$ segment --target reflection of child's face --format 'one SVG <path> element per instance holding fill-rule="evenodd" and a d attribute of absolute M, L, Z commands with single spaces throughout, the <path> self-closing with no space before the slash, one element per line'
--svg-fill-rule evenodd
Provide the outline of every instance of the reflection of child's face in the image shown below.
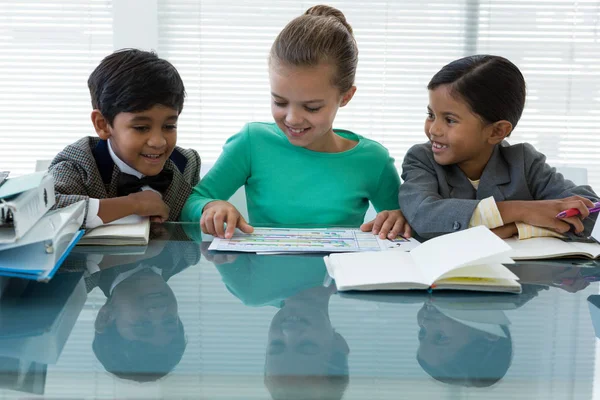
<path fill-rule="evenodd" d="M 271 324 L 268 339 L 266 366 L 267 374 L 302 375 L 308 374 L 315 375 L 323 372 L 333 350 L 334 332 L 331 326 L 327 312 L 314 305 L 297 305 L 291 304 L 283 307 L 275 316 Z"/>
<path fill-rule="evenodd" d="M 119 333 L 124 339 L 141 341 L 160 346 L 170 343 L 178 331 L 179 322 L 177 301 L 172 291 L 161 276 L 151 271 L 147 270 L 138 273 L 121 283 L 114 289 L 112 297 L 112 316 L 115 320 L 116 327 Z"/>
<path fill-rule="evenodd" d="M 418 356 L 430 365 L 435 366 L 443 365 L 454 358 L 456 354 L 473 340 L 471 329 L 447 317 L 438 311 L 435 307 L 426 305 L 418 312 L 417 318 L 420 329 L 419 334 L 419 343 Z"/>

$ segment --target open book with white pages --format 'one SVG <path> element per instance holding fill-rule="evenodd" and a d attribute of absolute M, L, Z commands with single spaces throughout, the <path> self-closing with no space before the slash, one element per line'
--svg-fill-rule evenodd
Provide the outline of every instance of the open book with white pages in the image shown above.
<path fill-rule="evenodd" d="M 523 240 L 519 240 L 515 237 L 504 240 L 512 247 L 512 251 L 510 255 L 514 260 L 527 260 L 546 259 L 570 257 L 580 257 L 592 259 L 596 259 L 600 258 L 600 223 L 598 218 L 591 233 L 591 237 L 582 242 L 574 241 L 569 241 L 552 237 L 537 237 Z"/>
<path fill-rule="evenodd" d="M 485 226 L 479 226 L 438 237 L 425 242 L 408 253 L 399 251 L 348 253 L 333 254 L 324 257 L 328 272 L 335 281 L 338 290 L 397 290 L 420 289 L 451 289 L 521 293 L 521 285 L 517 282 L 518 277 L 502 264 L 514 263 L 508 255 L 512 249 Z"/>

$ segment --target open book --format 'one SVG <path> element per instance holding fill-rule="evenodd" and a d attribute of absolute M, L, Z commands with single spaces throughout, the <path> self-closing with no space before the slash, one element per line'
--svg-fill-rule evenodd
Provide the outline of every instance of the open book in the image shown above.
<path fill-rule="evenodd" d="M 328 272 L 336 282 L 337 290 L 393 290 L 416 289 L 454 289 L 521 293 L 521 287 L 516 276 L 502 264 L 514 263 L 508 256 L 512 248 L 483 225 L 432 239 L 420 245 L 409 253 L 398 251 L 351 253 L 332 254 L 324 258 Z"/>
<path fill-rule="evenodd" d="M 504 240 L 513 248 L 509 256 L 515 260 L 528 260 L 545 259 L 565 257 L 584 257 L 594 259 L 600 257 L 600 244 L 596 243 L 572 242 L 564 241 L 558 238 L 548 237 L 539 237 L 521 240 L 514 237 Z"/>
<path fill-rule="evenodd" d="M 107 245 L 116 246 L 138 245 L 142 246 L 148 244 L 149 240 L 150 223 L 148 218 L 135 215 L 131 215 L 92 229 L 86 232 L 79 242 L 79 245 Z"/>
<path fill-rule="evenodd" d="M 595 223 L 590 237 L 597 242 L 573 242 L 551 237 L 539 237 L 522 240 L 518 240 L 515 236 L 504 241 L 513 248 L 509 256 L 515 260 L 528 260 L 545 259 L 567 257 L 581 257 L 595 259 L 600 257 L 600 226 L 600 218 L 598 218 Z"/>

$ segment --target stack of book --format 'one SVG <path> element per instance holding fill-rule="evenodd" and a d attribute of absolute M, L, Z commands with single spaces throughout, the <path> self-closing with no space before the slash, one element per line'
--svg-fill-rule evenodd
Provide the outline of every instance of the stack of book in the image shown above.
<path fill-rule="evenodd" d="M 47 282 L 54 274 L 73 247 L 84 233 L 80 229 L 83 221 L 86 204 L 82 201 L 59 210 L 49 211 L 55 204 L 54 182 L 52 176 L 45 171 L 5 180 L 6 174 L 1 175 L 5 178 L 0 178 L 0 276 L 15 277 Z"/>

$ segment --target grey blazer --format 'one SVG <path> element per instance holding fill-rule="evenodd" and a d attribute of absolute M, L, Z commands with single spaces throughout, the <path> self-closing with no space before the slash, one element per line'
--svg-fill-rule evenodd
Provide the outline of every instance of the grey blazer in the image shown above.
<path fill-rule="evenodd" d="M 505 141 L 496 146 L 481 176 L 479 187 L 476 191 L 467 177 L 457 165 L 442 166 L 435 162 L 430 142 L 413 146 L 406 155 L 403 162 L 402 183 L 399 192 L 400 208 L 411 226 L 419 236 L 425 239 L 467 228 L 473 213 L 480 200 L 493 196 L 496 202 L 512 200 L 537 200 L 556 199 L 579 195 L 597 202 L 598 198 L 590 186 L 578 186 L 566 179 L 552 167 L 545 162 L 546 157 L 531 145 L 527 143 L 512 145 Z M 590 233 L 595 220 L 595 216 L 584 221 L 586 232 Z"/>
<path fill-rule="evenodd" d="M 89 198 L 103 199 L 117 197 L 117 184 L 120 171 L 110 156 L 107 142 L 96 137 L 85 137 L 68 146 L 56 156 L 49 166 L 49 171 L 53 175 L 55 182 L 56 204 L 53 208 L 61 208 L 82 200 L 86 200 L 86 216 Z M 173 170 L 173 180 L 163 195 L 163 200 L 170 208 L 169 220 L 177 221 L 181 211 L 194 186 L 199 183 L 200 166 L 201 162 L 198 154 L 195 150 L 176 147 L 163 168 Z"/>

